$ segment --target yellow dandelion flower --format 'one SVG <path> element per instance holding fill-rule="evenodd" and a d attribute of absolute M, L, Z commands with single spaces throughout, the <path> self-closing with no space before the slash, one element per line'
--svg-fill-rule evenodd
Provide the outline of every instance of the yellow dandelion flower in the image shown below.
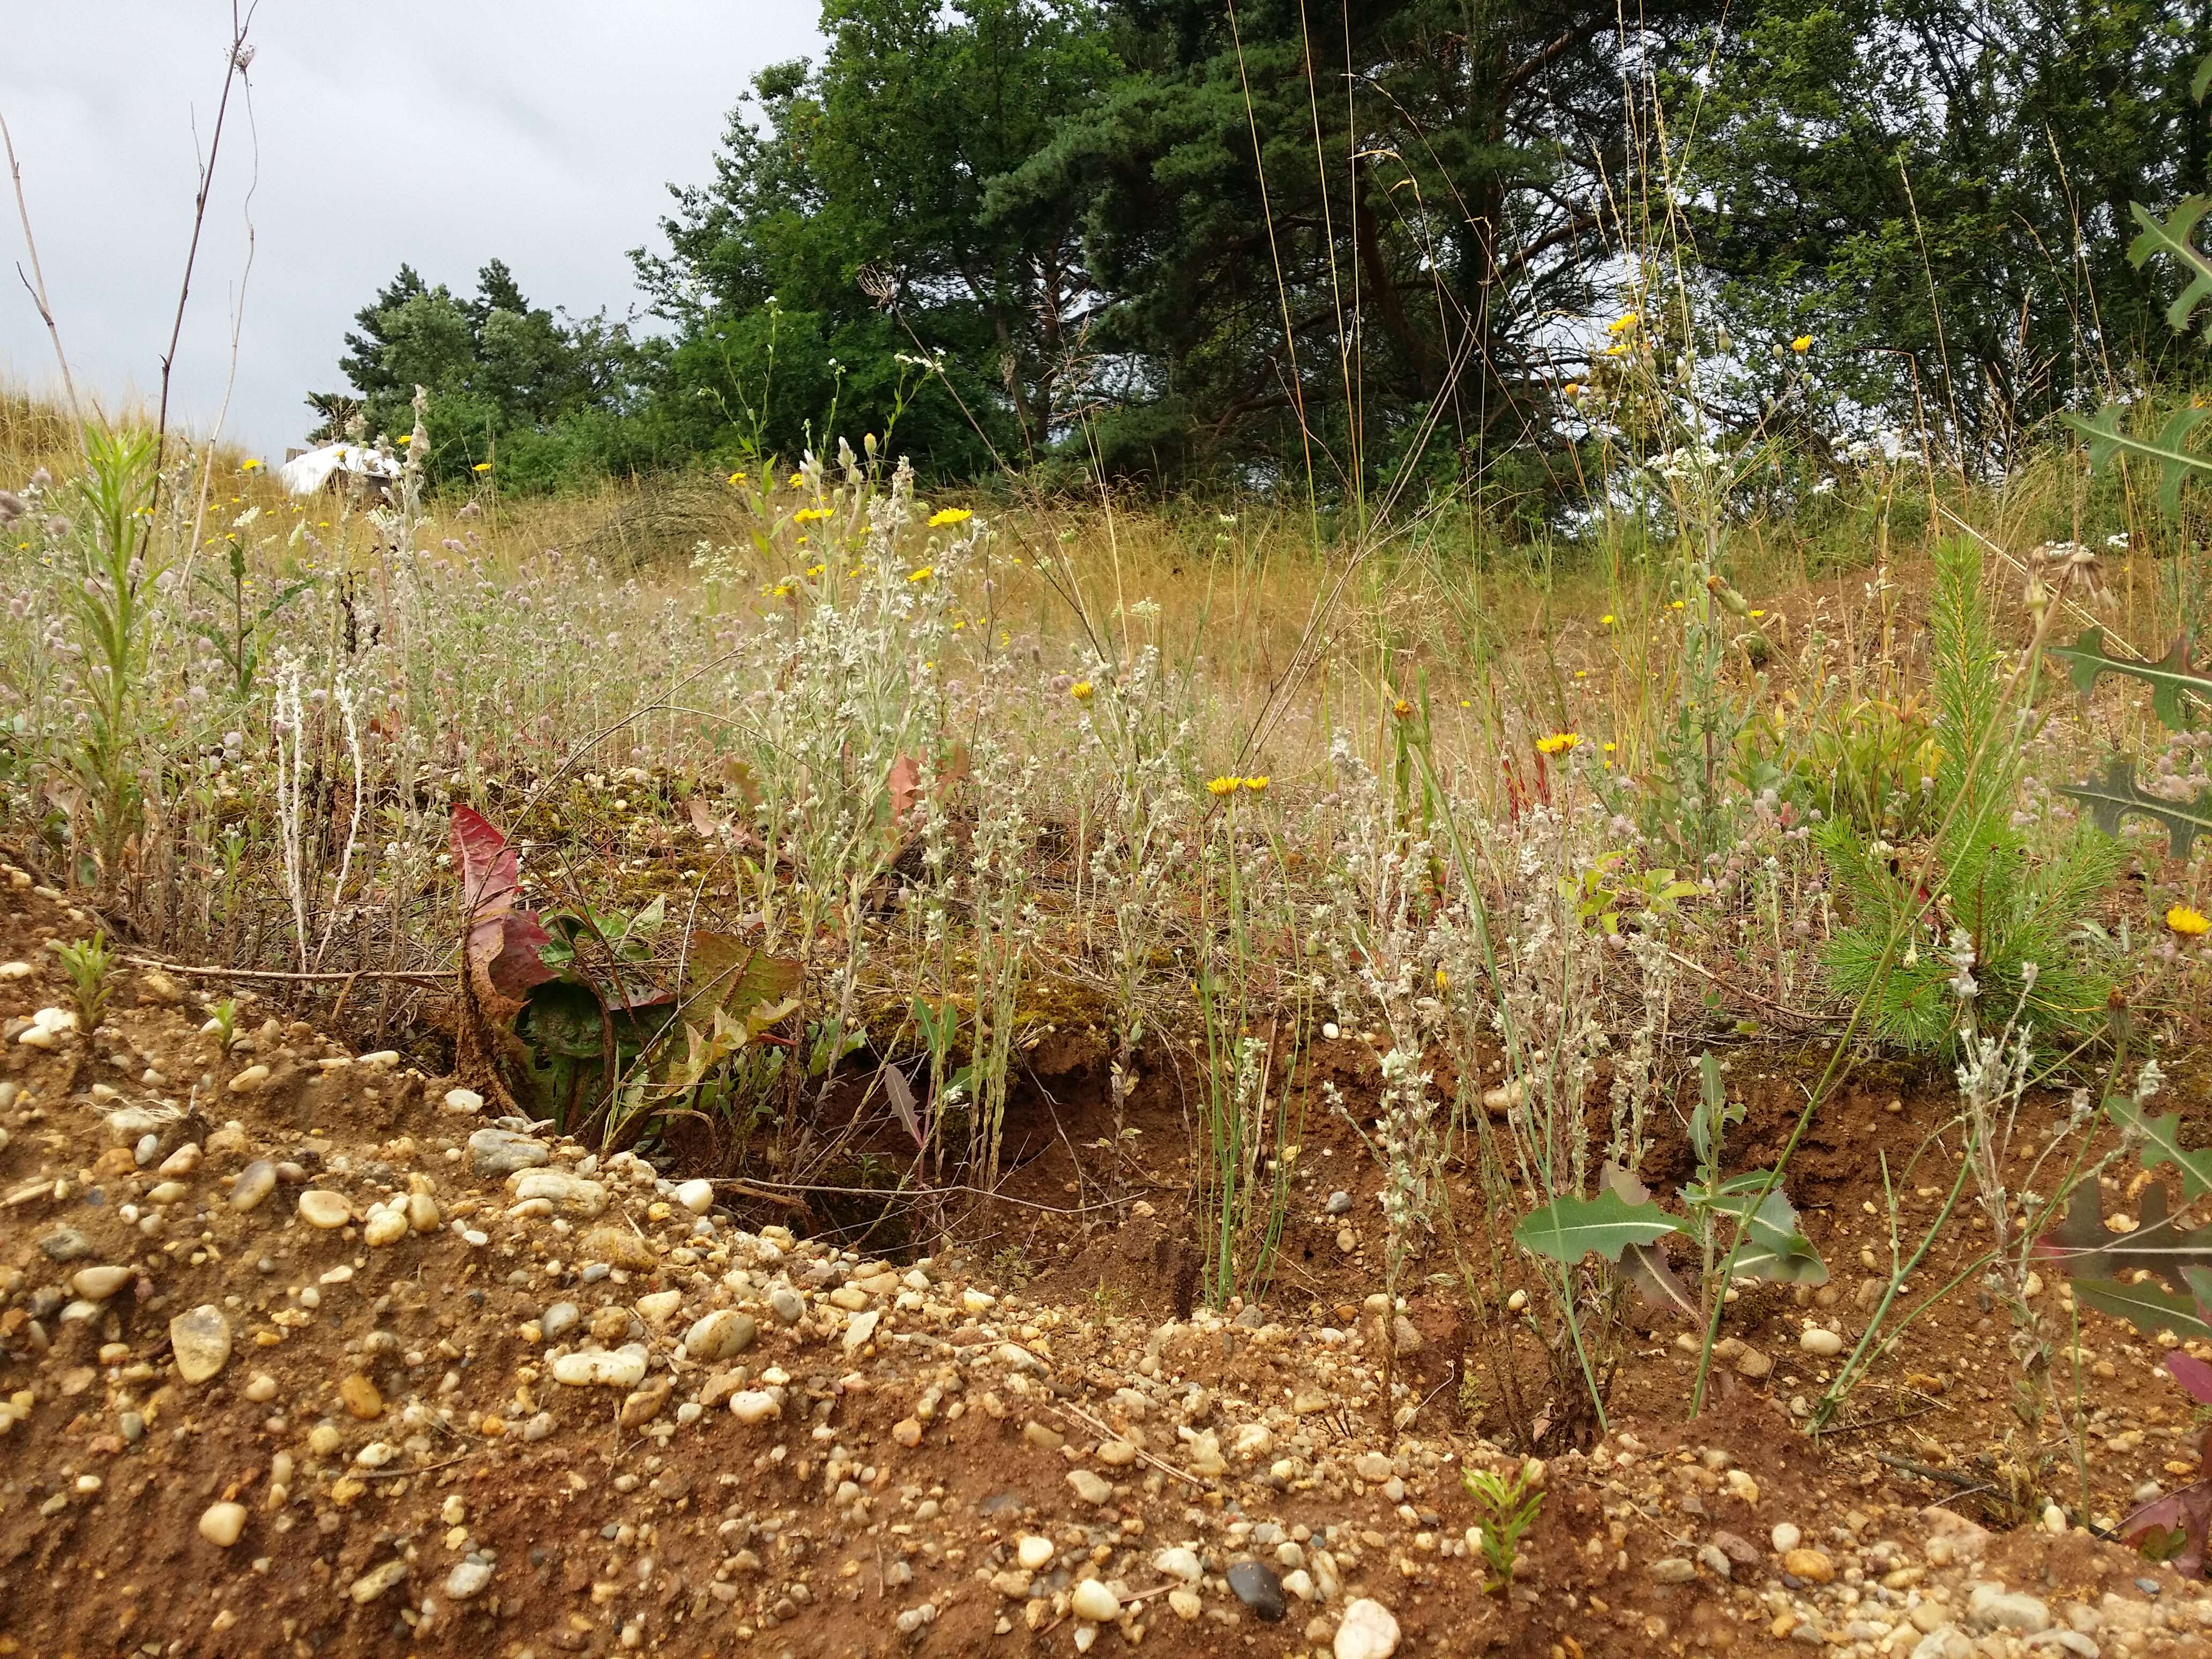
<path fill-rule="evenodd" d="M 1670 603 L 1670 608 L 1678 611 L 1684 609 L 1683 601 L 1677 599 Z"/>
<path fill-rule="evenodd" d="M 2212 931 L 2212 921 L 2201 912 L 2189 906 L 2178 904 L 2169 908 L 2165 918 L 2166 925 L 2172 933 L 2184 938 L 2199 938 Z"/>
<path fill-rule="evenodd" d="M 1768 613 L 1765 609 L 1753 608 L 1748 614 L 1753 620 L 1764 618 Z"/>
<path fill-rule="evenodd" d="M 1535 745 L 1540 753 L 1548 756 L 1555 756 L 1569 751 L 1581 744 L 1583 739 L 1579 733 L 1570 732 L 1555 732 L 1538 739 Z"/>
<path fill-rule="evenodd" d="M 1075 700 L 1080 702 L 1088 702 L 1093 695 L 1094 690 L 1092 683 L 1087 679 L 1077 682 L 1069 688 L 1069 695 Z"/>
<path fill-rule="evenodd" d="M 1640 313 L 1631 310 L 1607 325 L 1607 333 L 1618 336 L 1633 331 L 1640 324 Z"/>
<path fill-rule="evenodd" d="M 818 507 L 799 509 L 793 515 L 793 522 L 801 524 L 816 522 L 829 520 L 832 515 L 830 509 Z"/>
<path fill-rule="evenodd" d="M 1241 780 L 1236 776 L 1223 775 L 1212 778 L 1206 786 L 1209 793 L 1218 798 L 1232 795 L 1239 787 Z"/>
<path fill-rule="evenodd" d="M 1448 992 L 1450 985 L 1449 976 L 1446 969 L 1440 966 L 1435 971 L 1435 982 L 1438 992 Z"/>
<path fill-rule="evenodd" d="M 1565 384 L 1562 389 L 1563 395 L 1570 398 L 1578 396 L 1583 389 L 1581 383 L 1571 381 Z"/>
<path fill-rule="evenodd" d="M 788 478 L 788 488 L 798 489 L 803 487 L 805 483 L 805 478 L 802 473 L 794 471 Z"/>
<path fill-rule="evenodd" d="M 1802 355 L 1808 352 L 1814 342 L 1811 335 L 1802 335 L 1793 339 L 1790 343 L 1790 348 L 1793 353 Z"/>
<path fill-rule="evenodd" d="M 471 471 L 477 474 L 483 474 L 489 472 L 492 469 L 492 465 L 489 462 L 474 464 Z"/>
<path fill-rule="evenodd" d="M 819 577 L 825 573 L 826 566 L 819 562 L 808 568 L 805 574 L 809 579 Z"/>
<path fill-rule="evenodd" d="M 1606 613 L 1600 617 L 1601 626 L 1614 626 L 1617 623 L 1617 616 L 1613 613 Z"/>
<path fill-rule="evenodd" d="M 258 459 L 252 459 L 249 458 L 243 462 L 240 468 L 241 471 L 250 471 L 258 469 L 262 464 Z"/>
<path fill-rule="evenodd" d="M 776 585 L 771 591 L 774 597 L 781 598 L 788 597 L 793 590 L 790 583 L 782 582 Z"/>
<path fill-rule="evenodd" d="M 907 580 L 911 583 L 919 583 L 927 580 L 936 574 L 934 565 L 926 565 L 909 573 Z"/>
<path fill-rule="evenodd" d="M 1410 718 L 1414 712 L 1413 705 L 1408 701 L 1400 698 L 1394 703 L 1393 709 L 1394 714 L 1401 720 Z"/>
<path fill-rule="evenodd" d="M 962 507 L 946 507 L 933 514 L 927 522 L 930 527 L 941 528 L 961 524 L 973 517 L 972 510 Z"/>
<path fill-rule="evenodd" d="M 1265 793 L 1271 781 L 1270 775 L 1247 776 L 1241 780 L 1242 788 L 1251 793 Z"/>
<path fill-rule="evenodd" d="M 742 485 L 746 481 L 746 474 L 741 471 L 732 472 L 727 476 L 726 483 L 732 487 Z"/>

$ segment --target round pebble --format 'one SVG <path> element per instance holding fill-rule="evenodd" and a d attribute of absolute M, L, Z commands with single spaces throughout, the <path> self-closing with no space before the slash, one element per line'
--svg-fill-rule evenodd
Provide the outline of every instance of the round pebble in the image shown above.
<path fill-rule="evenodd" d="M 224 1501 L 210 1505 L 199 1517 L 197 1528 L 203 1538 L 218 1547 L 226 1549 L 237 1543 L 248 1516 L 245 1506 L 235 1502 Z"/>
<path fill-rule="evenodd" d="M 314 1228 L 328 1231 L 344 1227 L 350 1218 L 350 1209 L 341 1194 L 324 1189 L 310 1188 L 301 1193 L 297 1201 L 297 1214 Z"/>

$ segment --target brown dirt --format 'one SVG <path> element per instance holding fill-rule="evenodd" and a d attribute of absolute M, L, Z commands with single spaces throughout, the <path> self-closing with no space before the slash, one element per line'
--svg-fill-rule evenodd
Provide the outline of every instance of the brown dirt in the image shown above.
<path fill-rule="evenodd" d="M 1824 1111 L 1792 1164 L 1790 1189 L 1836 1279 L 1823 1291 L 1748 1291 L 1731 1310 L 1726 1334 L 1774 1361 L 1762 1377 L 1722 1367 L 1706 1415 L 1686 1419 L 1694 1358 L 1646 1315 L 1617 1362 L 1608 1434 L 1569 1447 L 1577 1401 L 1554 1386 L 1532 1323 L 1501 1344 L 1475 1321 L 1439 1249 L 1402 1286 L 1419 1344 L 1392 1362 L 1423 1404 L 1398 1436 L 1382 1427 L 1376 1175 L 1349 1125 L 1307 1106 L 1277 1277 L 1254 1328 L 1189 1309 L 1200 1252 L 1184 1159 L 1186 1090 L 1164 1063 L 1146 1077 L 1114 1157 L 1101 1042 L 1073 1027 L 1040 1047 L 1011 1135 L 1006 1200 L 964 1215 L 927 1263 L 863 1261 L 826 1238 L 779 1247 L 762 1211 L 697 1222 L 652 1171 L 555 1145 L 550 1165 L 601 1182 L 609 1208 L 589 1222 L 513 1214 L 507 1184 L 471 1170 L 472 1118 L 442 1109 L 443 1083 L 362 1061 L 254 1004 L 249 1048 L 222 1053 L 196 994 L 154 973 L 123 973 L 107 1024 L 45 1050 L 16 1041 L 24 1018 L 70 999 L 47 943 L 89 931 L 83 915 L 20 887 L 0 890 L 0 957 L 32 971 L 0 980 L 0 1395 L 27 1407 L 0 1439 L 0 1655 L 461 1653 L 1066 1653 L 1091 1626 L 1068 1615 L 1069 1569 L 1084 1566 L 1142 1600 L 1091 1652 L 1326 1654 L 1343 1606 L 1364 1595 L 1396 1614 L 1402 1655 L 1913 1652 L 1911 1601 L 1942 1594 L 1963 1625 L 1970 1581 L 1993 1577 L 2097 1623 L 2103 1651 L 2203 1651 L 2197 1588 L 2084 1532 L 1980 1531 L 1923 1509 L 1932 1501 L 2002 1530 L 2056 1498 L 2073 1514 L 2121 1514 L 2137 1483 L 2195 1478 L 2194 1427 L 2153 1346 L 2092 1315 L 2081 1328 L 2091 1423 L 2086 1493 L 2054 1436 L 2019 1416 L 2003 1317 L 1966 1285 L 1940 1302 L 1817 1442 L 1792 1421 L 1833 1366 L 1796 1346 L 1805 1320 L 1833 1319 L 1856 1337 L 1861 1248 L 1887 1249 L 1878 1152 L 1887 1157 L 1908 1232 L 1934 1212 L 1952 1166 L 1912 1160 L 1950 1109 L 1940 1078 L 1868 1068 Z M 1510 1590 L 1488 1595 L 1462 1536 L 1480 1517 L 1458 1469 L 1511 1468 L 1532 1417 L 1546 1423 L 1546 1501 Z M 1216 1577 L 1245 1554 L 1276 1558 L 1261 1525 L 1334 1565 L 1334 1595 L 1262 1622 Z M 1752 1111 L 1735 1139 L 1746 1164 L 1773 1157 L 1796 1115 L 1808 1057 L 1765 1047 L 1735 1057 Z M 580 1352 L 641 1342 L 651 1369 L 639 1392 L 556 1382 L 539 1316 L 559 1300 L 579 1305 Z M 234 1347 L 211 1381 L 186 1382 L 173 1363 L 170 1321 L 204 1304 L 224 1310 Z M 753 1312 L 758 1337 L 729 1364 L 688 1358 L 685 1328 L 717 1306 Z M 437 1228 L 368 1248 L 367 1206 L 414 1186 L 435 1193 Z M 1207 1557 L 1194 1618 L 1171 1612 L 1154 1553 L 1189 1541 Z M 1836 1582 L 1785 1578 L 1770 1531 L 1793 1522 Z M 250 1212 L 228 1204 L 233 1178 L 254 1158 L 280 1164 L 276 1191 Z M 322 1232 L 295 1216 L 307 1185 L 344 1196 L 355 1224 Z M 100 1262 L 134 1269 L 112 1298 L 73 1308 L 70 1276 Z M 1346 1037 L 1318 1060 L 1349 1091 L 1372 1078 L 1373 1051 Z M 749 1425 L 720 1405 L 729 1391 L 782 1389 L 780 1414 Z M 197 1529 L 219 1500 L 246 1506 L 243 1536 L 221 1549 Z M 1966 1222 L 1917 1278 L 1936 1289 L 1972 1243 Z M 1056 1544 L 1034 1583 L 1010 1559 L 1017 1534 Z M 456 1600 L 448 1575 L 471 1559 L 491 1567 L 484 1589 Z M 788 1284 L 807 1304 L 796 1326 L 769 1312 L 768 1291 Z M 881 1315 L 875 1339 L 845 1348 L 859 1307 Z M 1085 1473 L 1111 1486 L 1097 1504 L 1070 1487 Z M 198 1166 L 166 1177 L 160 1166 L 189 1143 Z M 251 1093 L 229 1082 L 256 1063 L 271 1073 Z M 2179 1108 L 2204 1133 L 2202 1087 Z M 1685 1170 L 1647 1168 L 1661 1192 Z"/>

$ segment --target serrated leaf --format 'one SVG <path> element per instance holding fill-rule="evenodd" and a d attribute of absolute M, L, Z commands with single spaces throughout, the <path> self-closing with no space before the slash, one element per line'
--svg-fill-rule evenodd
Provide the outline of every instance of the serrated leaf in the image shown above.
<path fill-rule="evenodd" d="M 2153 711 L 2169 729 L 2182 730 L 2189 724 L 2185 698 L 2192 696 L 2212 705 L 2212 677 L 2194 672 L 2191 660 L 2190 636 L 2185 632 L 2175 639 L 2164 658 L 2152 663 L 2115 658 L 2105 649 L 2103 629 L 2095 626 L 2085 631 L 2071 647 L 2054 647 L 2052 654 L 2069 662 L 2070 678 L 2078 693 L 2089 696 L 2101 674 L 2115 673 L 2141 680 L 2153 687 Z"/>
<path fill-rule="evenodd" d="M 2142 229 L 2129 248 L 2129 262 L 2139 270 L 2159 254 L 2172 258 L 2191 280 L 2167 308 L 2166 321 L 2178 333 L 2191 329 L 2195 311 L 2212 297 L 2212 263 L 2193 246 L 2193 230 L 2212 204 L 2212 198 L 2197 195 L 2179 202 L 2164 222 L 2140 204 L 2130 203 L 2130 213 Z"/>
<path fill-rule="evenodd" d="M 1522 1248 L 1565 1265 L 1574 1265 L 1593 1252 L 1616 1264 L 1626 1249 L 1635 1244 L 1649 1244 L 1679 1230 L 1675 1220 L 1649 1201 L 1633 1206 L 1609 1189 L 1591 1199 L 1564 1195 L 1524 1217 L 1514 1230 L 1515 1241 Z"/>
<path fill-rule="evenodd" d="M 2158 505 L 2169 517 L 2179 516 L 2179 493 L 2184 483 L 2191 474 L 2212 473 L 2212 462 L 2187 449 L 2186 441 L 2193 428 L 2212 416 L 2212 407 L 2181 409 L 2170 417 L 2154 441 L 2142 440 L 2120 429 L 2123 405 L 2108 404 L 2091 421 L 2066 411 L 2060 420 L 2086 439 L 2094 468 L 2102 471 L 2118 453 L 2154 462 L 2162 469 Z"/>
<path fill-rule="evenodd" d="M 1760 1200 L 1759 1192 L 1770 1182 L 1770 1171 L 1756 1170 L 1731 1178 L 1710 1191 L 1701 1185 L 1682 1188 L 1684 1201 L 1711 1213 L 1745 1222 L 1743 1239 L 1732 1264 L 1731 1272 L 1773 1282 L 1817 1285 L 1827 1282 L 1826 1267 L 1798 1226 L 1797 1213 L 1777 1182 Z"/>
<path fill-rule="evenodd" d="M 2127 1322 L 2148 1336 L 2169 1328 L 2184 1338 L 2212 1337 L 2212 1328 L 2199 1315 L 2194 1297 L 2181 1297 L 2147 1283 L 2128 1283 L 2108 1279 L 2077 1279 L 2072 1284 L 2076 1298 L 2098 1311 Z"/>
<path fill-rule="evenodd" d="M 2106 834 L 2118 838 L 2123 817 L 2131 812 L 2154 818 L 2168 829 L 2170 855 L 2178 860 L 2187 860 L 2195 836 L 2212 833 L 2212 787 L 2200 792 L 2193 800 L 2176 801 L 2148 795 L 2135 783 L 2133 758 L 2117 756 L 2102 778 L 2087 780 L 2078 785 L 2060 786 L 2057 793 L 2090 805 L 2096 826 Z"/>
<path fill-rule="evenodd" d="M 2104 1224 L 2102 1193 L 2096 1181 L 2086 1181 L 2077 1187 L 2063 1222 L 2037 1242 L 2036 1255 L 2052 1261 L 2077 1281 L 2106 1279 L 2123 1273 L 2144 1269 L 2164 1279 L 2177 1298 L 2197 1298 L 2212 1287 L 2212 1228 L 2186 1229 L 2168 1216 L 2166 1191 L 2161 1184 L 2148 1187 L 2141 1196 L 2141 1223 L 2130 1233 L 2112 1233 Z"/>
<path fill-rule="evenodd" d="M 2154 1170 L 2170 1164 L 2180 1170 L 2185 1200 L 2196 1198 L 2212 1189 L 2212 1150 L 2188 1150 L 2179 1141 L 2180 1115 L 2177 1113 L 2153 1119 L 2129 1097 L 2115 1096 L 2107 1102 L 2111 1117 L 2121 1128 L 2138 1133 L 2146 1144 L 2141 1160 L 2145 1170 Z"/>

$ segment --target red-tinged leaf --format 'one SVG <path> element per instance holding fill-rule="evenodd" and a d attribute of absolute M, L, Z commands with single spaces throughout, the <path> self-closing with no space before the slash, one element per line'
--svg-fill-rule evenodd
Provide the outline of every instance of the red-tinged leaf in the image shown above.
<path fill-rule="evenodd" d="M 2180 1353 L 2168 1353 L 2165 1363 L 2169 1371 L 2191 1397 L 2203 1404 L 2212 1404 L 2212 1364 Z"/>
<path fill-rule="evenodd" d="M 2200 1480 L 2161 1496 L 2134 1511 L 2123 1520 L 2117 1530 L 2119 1539 L 2135 1547 L 2148 1559 L 2171 1565 L 2182 1577 L 2203 1578 L 2208 1529 L 2212 1528 L 2212 1485 Z"/>
<path fill-rule="evenodd" d="M 890 769 L 887 780 L 894 819 L 904 817 L 919 805 L 921 799 L 921 769 L 920 760 L 911 756 L 902 756 L 896 759 Z"/>
<path fill-rule="evenodd" d="M 530 988 L 556 977 L 555 970 L 544 964 L 539 952 L 551 939 L 532 911 L 511 911 L 493 923 L 482 924 L 478 927 L 496 927 L 496 945 L 484 967 L 491 986 L 503 997 L 517 1000 L 526 998 Z M 471 930 L 472 954 L 477 929 Z"/>
<path fill-rule="evenodd" d="M 688 808 L 690 818 L 696 832 L 704 838 L 714 839 L 723 833 L 725 827 L 708 809 L 702 796 L 695 793 L 689 799 Z"/>
<path fill-rule="evenodd" d="M 456 869 L 462 880 L 463 904 L 473 919 L 503 912 L 511 906 L 519 884 L 519 857 L 499 830 L 475 809 L 456 804 L 451 811 L 450 836 Z"/>

